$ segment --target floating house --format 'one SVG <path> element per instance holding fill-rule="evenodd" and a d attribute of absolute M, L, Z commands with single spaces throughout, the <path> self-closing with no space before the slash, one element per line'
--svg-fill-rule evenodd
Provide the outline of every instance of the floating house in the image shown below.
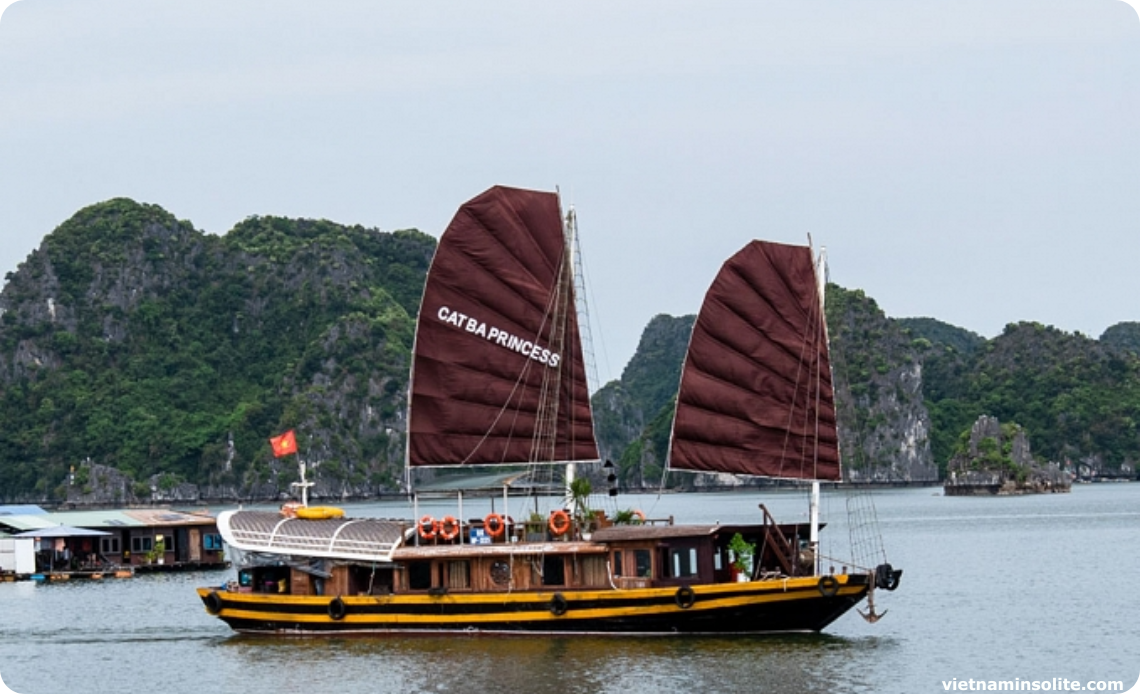
<path fill-rule="evenodd" d="M 162 509 L 47 512 L 37 507 L 0 506 L 0 574 L 16 577 L 47 576 L 57 580 L 76 577 L 130 576 L 136 571 L 162 571 L 213 568 L 223 568 L 226 564 L 221 537 L 214 518 L 206 513 L 191 513 Z"/>

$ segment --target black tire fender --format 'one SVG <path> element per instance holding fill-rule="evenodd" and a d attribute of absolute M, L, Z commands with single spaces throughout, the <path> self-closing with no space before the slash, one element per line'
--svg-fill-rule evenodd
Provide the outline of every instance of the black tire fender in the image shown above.
<path fill-rule="evenodd" d="M 687 585 L 683 585 L 676 590 L 675 597 L 675 601 L 678 607 L 682 609 L 688 609 L 694 605 L 696 600 L 696 596 L 695 593 L 691 587 Z"/>
<path fill-rule="evenodd" d="M 328 607 L 328 614 L 331 619 L 338 621 L 342 620 L 347 615 L 347 606 L 339 596 L 329 602 Z"/>
<path fill-rule="evenodd" d="M 820 578 L 818 584 L 818 588 L 821 594 L 825 597 L 833 597 L 838 593 L 840 585 L 837 579 L 833 576 L 828 575 Z"/>
<path fill-rule="evenodd" d="M 217 591 L 211 591 L 204 599 L 205 606 L 208 613 L 212 615 L 216 615 L 220 613 L 223 607 L 223 601 Z"/>
<path fill-rule="evenodd" d="M 555 593 L 552 597 L 549 607 L 551 613 L 556 616 L 562 616 L 568 611 L 568 602 L 564 596 L 560 593 Z"/>

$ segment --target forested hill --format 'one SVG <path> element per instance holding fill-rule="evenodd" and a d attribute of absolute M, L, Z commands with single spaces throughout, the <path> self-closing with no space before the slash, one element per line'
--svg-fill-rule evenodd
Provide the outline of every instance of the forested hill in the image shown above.
<path fill-rule="evenodd" d="M 414 320 L 435 240 L 415 230 L 387 232 L 314 220 L 251 216 L 222 236 L 208 235 L 157 207 L 118 198 L 83 209 L 44 238 L 43 242 L 7 280 L 0 303 L 0 502 L 101 504 L 278 498 L 296 478 L 295 462 L 274 460 L 265 438 L 295 427 L 303 457 L 314 466 L 315 497 L 361 497 L 397 489 L 402 474 L 406 389 Z M 846 475 L 853 480 L 880 482 L 934 481 L 981 414 L 1024 427 L 1037 459 L 1056 461 L 1091 475 L 1133 477 L 1140 458 L 1140 323 L 1120 323 L 1097 340 L 1033 323 L 1015 323 L 991 341 L 932 318 L 892 319 L 866 294 L 830 285 L 827 310 Z M 662 476 L 675 391 L 693 318 L 659 315 L 650 322 L 620 380 L 608 384 L 593 397 L 598 435 L 604 455 L 616 461 L 625 487 L 724 483 L 694 475 Z"/>
<path fill-rule="evenodd" d="M 974 422 L 983 414 L 1023 426 L 1037 456 L 1087 476 L 1135 478 L 1140 455 L 1140 323 L 1123 323 L 1110 327 L 1099 340 L 1034 323 L 1011 323 L 1003 334 L 991 340 L 932 318 L 891 319 L 863 292 L 829 285 L 826 304 L 845 474 L 851 481 L 894 482 L 930 482 L 944 475 L 947 461 L 965 445 Z M 623 484 L 653 486 L 661 482 L 673 403 L 633 397 L 637 380 L 651 374 L 675 392 L 688 333 L 668 326 L 691 326 L 694 317 L 657 316 L 646 329 L 638 353 L 638 369 L 607 385 L 594 399 L 600 444 L 618 466 Z M 666 480 L 681 487 L 725 482 L 686 474 Z"/>
<path fill-rule="evenodd" d="M 9 278 L 0 298 L 0 498 L 14 500 L 125 503 L 138 499 L 177 498 L 185 482 L 196 483 L 202 496 L 216 498 L 275 494 L 296 477 L 293 463 L 278 467 L 265 443 L 267 435 L 292 427 L 306 433 L 299 446 L 318 467 L 323 492 L 334 493 L 356 486 L 392 484 L 400 475 L 406 380 L 415 313 L 435 240 L 414 230 L 386 233 L 320 221 L 252 216 L 223 236 L 206 235 L 157 206 L 117 199 L 85 208 L 54 230 Z M 113 498 L 90 498 L 98 491 L 109 493 L 106 478 L 95 484 L 102 465 L 118 470 Z"/>

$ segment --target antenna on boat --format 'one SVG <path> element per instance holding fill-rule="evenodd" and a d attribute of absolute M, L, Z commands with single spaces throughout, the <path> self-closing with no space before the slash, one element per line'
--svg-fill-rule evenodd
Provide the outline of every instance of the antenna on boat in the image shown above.
<path fill-rule="evenodd" d="M 314 483 L 306 480 L 306 465 L 303 459 L 298 456 L 298 460 L 300 481 L 291 483 L 290 487 L 299 487 L 301 490 L 301 500 L 302 506 L 308 507 L 307 498 L 308 488 L 314 485 Z"/>

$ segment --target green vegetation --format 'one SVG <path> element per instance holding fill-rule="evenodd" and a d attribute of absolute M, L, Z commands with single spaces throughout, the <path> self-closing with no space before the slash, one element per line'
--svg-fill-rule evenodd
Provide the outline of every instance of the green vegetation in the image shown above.
<path fill-rule="evenodd" d="M 1109 471 L 1119 470 L 1121 464 L 1140 461 L 1140 437 L 1136 428 L 1140 417 L 1140 361 L 1134 353 L 1119 350 L 1076 333 L 1068 333 L 1036 323 L 1009 324 L 1002 335 L 989 341 L 971 357 L 952 351 L 937 352 L 926 360 L 927 369 L 924 389 L 935 430 L 934 451 L 939 461 L 948 459 L 959 442 L 943 433 L 967 430 L 980 414 L 989 414 L 1004 422 L 1016 421 L 1026 428 L 1037 459 L 1063 462 L 1098 457 Z"/>
<path fill-rule="evenodd" d="M 168 491 L 183 481 L 237 489 L 293 474 L 272 459 L 265 437 L 297 426 L 304 452 L 317 459 L 337 457 L 322 470 L 346 483 L 367 483 L 367 478 L 399 479 L 389 471 L 400 460 L 385 431 L 401 409 L 415 312 L 435 240 L 416 231 L 385 233 L 323 221 L 252 217 L 221 238 L 204 234 L 157 207 L 117 198 L 82 210 L 50 234 L 4 288 L 0 336 L 0 412 L 0 471 L 6 498 L 53 500 L 69 466 L 85 458 L 113 467 L 137 480 L 133 493 L 151 490 L 141 482 L 157 475 L 157 487 Z"/>
<path fill-rule="evenodd" d="M 81 210 L 54 230 L 7 281 L 0 298 L 0 501 L 58 501 L 68 494 L 89 495 L 103 485 L 82 461 L 113 468 L 127 476 L 112 495 L 115 503 L 173 493 L 188 482 L 217 497 L 275 493 L 296 478 L 294 461 L 273 459 L 265 438 L 295 427 L 302 452 L 320 483 L 336 490 L 394 488 L 401 478 L 406 383 L 416 311 L 435 240 L 412 229 L 388 233 L 321 220 L 249 217 L 224 236 L 206 235 L 157 206 L 116 198 Z M 891 320 L 865 292 L 828 285 L 827 310 L 841 440 L 847 471 L 872 479 L 881 471 L 896 475 L 900 452 L 908 446 L 943 469 L 960 444 L 960 436 L 982 413 L 1023 425 L 1040 460 L 1098 461 L 1106 472 L 1134 470 L 1140 456 L 1140 322 L 1109 327 L 1099 341 L 1033 323 L 1013 324 L 992 341 L 930 318 Z M 594 395 L 597 434 L 604 455 L 615 460 L 620 484 L 627 488 L 691 485 L 694 475 L 664 476 L 674 397 L 694 316 L 653 318 L 621 378 Z M 1007 453 L 1000 445 L 983 452 L 1003 466 Z"/>
<path fill-rule="evenodd" d="M 738 571 L 745 571 L 749 569 L 755 552 L 756 547 L 754 543 L 747 542 L 740 533 L 736 533 L 731 539 L 728 548 L 731 551 L 733 558 L 732 566 Z"/>

